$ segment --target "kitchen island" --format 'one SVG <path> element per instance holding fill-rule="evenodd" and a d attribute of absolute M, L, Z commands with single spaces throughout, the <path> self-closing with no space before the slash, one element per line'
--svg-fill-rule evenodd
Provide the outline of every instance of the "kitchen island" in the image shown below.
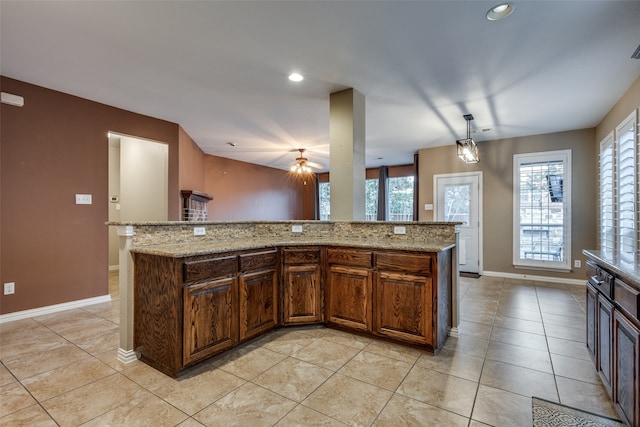
<path fill-rule="evenodd" d="M 303 324 L 322 324 L 399 342 L 436 352 L 442 347 L 447 335 L 457 324 L 457 276 L 455 244 L 456 238 L 455 223 L 350 223 L 287 221 L 281 222 L 147 224 L 119 226 L 130 227 L 128 255 L 132 273 L 131 312 L 133 319 L 132 343 L 136 356 L 168 375 L 177 376 L 190 366 L 275 328 Z M 192 238 L 193 227 L 205 227 L 205 238 Z"/>

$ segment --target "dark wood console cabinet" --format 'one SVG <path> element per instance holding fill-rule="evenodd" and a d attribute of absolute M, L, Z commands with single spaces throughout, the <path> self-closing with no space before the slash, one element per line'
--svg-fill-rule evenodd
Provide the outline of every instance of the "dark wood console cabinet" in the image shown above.
<path fill-rule="evenodd" d="M 608 264 L 597 259 L 587 262 L 586 317 L 586 344 L 602 382 L 611 397 L 620 418 L 629 426 L 640 427 L 640 321 L 638 317 L 640 302 L 640 282 L 633 274 L 627 275 Z M 609 280 L 601 280 L 605 276 Z"/>
<path fill-rule="evenodd" d="M 187 367 L 282 325 L 325 323 L 420 346 L 435 352 L 444 344 L 450 322 L 451 250 L 435 253 L 318 246 L 287 247 L 184 257 L 163 256 L 145 253 L 134 253 L 134 345 L 142 360 L 170 376 L 177 376 Z"/>

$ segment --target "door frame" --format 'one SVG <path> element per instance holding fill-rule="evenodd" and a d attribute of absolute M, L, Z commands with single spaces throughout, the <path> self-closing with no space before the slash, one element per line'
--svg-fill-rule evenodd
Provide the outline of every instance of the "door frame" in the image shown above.
<path fill-rule="evenodd" d="M 483 262 L 484 257 L 483 256 L 483 171 L 476 171 L 472 172 L 465 172 L 441 174 L 433 174 L 433 211 L 434 221 L 437 221 L 438 205 L 437 207 L 438 199 L 438 179 L 447 178 L 463 178 L 471 176 L 476 176 L 478 180 L 478 256 L 479 265 L 478 266 L 478 273 L 482 275 L 484 271 Z"/>

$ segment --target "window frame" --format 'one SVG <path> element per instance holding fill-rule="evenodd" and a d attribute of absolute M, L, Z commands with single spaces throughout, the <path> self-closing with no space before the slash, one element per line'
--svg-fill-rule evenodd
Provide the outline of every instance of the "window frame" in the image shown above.
<path fill-rule="evenodd" d="M 513 159 L 513 246 L 512 251 L 513 257 L 512 261 L 515 268 L 521 268 L 568 272 L 571 271 L 571 228 L 572 172 L 571 163 L 572 153 L 571 149 L 541 152 L 514 154 Z M 562 161 L 563 165 L 563 232 L 562 257 L 561 261 L 526 259 L 520 257 L 520 248 L 521 244 L 520 235 L 520 203 L 521 199 L 520 190 L 520 169 L 523 164 L 551 162 Z"/>

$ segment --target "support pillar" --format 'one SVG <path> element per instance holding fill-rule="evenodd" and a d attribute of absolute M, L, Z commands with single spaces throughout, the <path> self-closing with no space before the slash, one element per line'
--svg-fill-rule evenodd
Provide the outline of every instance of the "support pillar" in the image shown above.
<path fill-rule="evenodd" d="M 133 295 L 133 260 L 130 251 L 134 234 L 134 226 L 117 226 L 117 232 L 119 239 L 119 288 L 120 310 L 120 342 L 117 356 L 118 360 L 124 363 L 129 363 L 138 359 L 134 349 L 133 330 L 133 308 L 134 304 Z"/>
<path fill-rule="evenodd" d="M 366 176 L 365 161 L 365 96 L 353 89 L 348 89 L 330 94 L 330 218 L 334 221 L 365 221 L 365 180 Z"/>

